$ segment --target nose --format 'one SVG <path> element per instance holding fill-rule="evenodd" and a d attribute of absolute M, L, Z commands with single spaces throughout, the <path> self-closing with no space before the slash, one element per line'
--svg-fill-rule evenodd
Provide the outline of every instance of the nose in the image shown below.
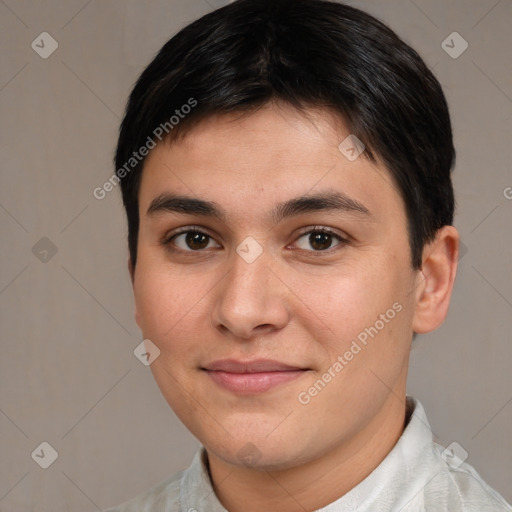
<path fill-rule="evenodd" d="M 212 324 L 224 334 L 229 335 L 236 339 L 247 340 L 282 329 L 288 322 L 290 316 L 287 299 L 288 290 L 282 280 L 278 279 L 276 269 L 273 270 L 272 255 L 266 255 L 265 251 L 254 261 L 249 263 L 234 252 L 231 259 L 232 267 L 216 289 L 217 294 L 212 314 Z"/>

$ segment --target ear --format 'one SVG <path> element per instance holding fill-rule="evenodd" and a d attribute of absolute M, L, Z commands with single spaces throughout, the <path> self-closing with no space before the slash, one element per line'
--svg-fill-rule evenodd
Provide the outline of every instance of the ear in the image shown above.
<path fill-rule="evenodd" d="M 459 246 L 459 234 L 454 226 L 445 226 L 437 232 L 434 241 L 424 247 L 423 254 L 422 267 L 418 274 L 415 286 L 415 305 L 412 328 L 415 333 L 426 333 L 437 329 L 445 320 L 448 310 L 458 264 Z"/>

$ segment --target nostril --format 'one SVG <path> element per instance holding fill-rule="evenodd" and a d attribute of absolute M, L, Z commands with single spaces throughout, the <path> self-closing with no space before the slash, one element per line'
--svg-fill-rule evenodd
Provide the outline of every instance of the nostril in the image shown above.
<path fill-rule="evenodd" d="M 255 330 L 265 330 L 273 327 L 272 326 L 271 324 L 263 324 L 256 327 Z"/>

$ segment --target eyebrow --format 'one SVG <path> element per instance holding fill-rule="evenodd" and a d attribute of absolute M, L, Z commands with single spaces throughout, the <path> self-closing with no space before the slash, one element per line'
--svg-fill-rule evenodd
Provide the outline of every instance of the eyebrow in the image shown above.
<path fill-rule="evenodd" d="M 359 214 L 365 217 L 372 217 L 371 212 L 360 202 L 342 193 L 335 191 L 328 191 L 322 193 L 297 197 L 278 204 L 270 213 L 270 219 L 276 224 L 284 219 L 306 213 L 318 211 L 339 211 Z M 225 221 L 227 216 L 223 208 L 214 202 L 188 196 L 164 193 L 153 199 L 147 211 L 148 216 L 163 213 L 177 213 L 200 216 L 215 218 L 221 221 Z"/>

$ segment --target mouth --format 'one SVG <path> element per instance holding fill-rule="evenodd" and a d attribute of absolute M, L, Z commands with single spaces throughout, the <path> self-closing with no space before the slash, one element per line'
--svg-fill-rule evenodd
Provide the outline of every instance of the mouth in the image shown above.
<path fill-rule="evenodd" d="M 201 369 L 219 386 L 234 393 L 243 395 L 258 394 L 268 391 L 278 386 L 292 381 L 304 375 L 310 369 L 286 364 L 278 361 L 260 359 L 249 361 L 239 361 L 231 359 L 217 360 Z"/>

